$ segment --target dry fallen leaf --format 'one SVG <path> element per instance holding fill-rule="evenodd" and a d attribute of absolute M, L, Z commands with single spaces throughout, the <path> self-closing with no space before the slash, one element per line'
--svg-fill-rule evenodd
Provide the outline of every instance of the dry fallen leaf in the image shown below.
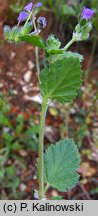
<path fill-rule="evenodd" d="M 89 163 L 88 162 L 84 162 L 81 164 L 82 174 L 84 177 L 89 177 L 93 176 L 96 172 L 95 168 L 91 167 Z"/>

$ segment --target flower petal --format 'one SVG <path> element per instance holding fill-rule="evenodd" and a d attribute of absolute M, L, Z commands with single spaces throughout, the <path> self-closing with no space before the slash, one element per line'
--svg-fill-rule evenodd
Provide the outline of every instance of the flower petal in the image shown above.
<path fill-rule="evenodd" d="M 40 3 L 39 1 L 38 3 L 33 6 L 36 7 L 41 7 L 42 5 L 41 1 Z"/>
<path fill-rule="evenodd" d="M 23 11 L 22 10 L 19 14 L 18 18 L 16 19 L 21 22 L 22 21 L 23 21 L 27 18 L 29 14 L 27 12 Z"/>
<path fill-rule="evenodd" d="M 24 7 L 24 10 L 31 11 L 33 6 L 33 3 L 32 2 L 30 3 Z"/>
<path fill-rule="evenodd" d="M 94 12 L 94 11 L 88 8 L 84 7 L 81 15 L 81 18 L 84 19 L 88 20 L 89 19 L 93 16 Z"/>

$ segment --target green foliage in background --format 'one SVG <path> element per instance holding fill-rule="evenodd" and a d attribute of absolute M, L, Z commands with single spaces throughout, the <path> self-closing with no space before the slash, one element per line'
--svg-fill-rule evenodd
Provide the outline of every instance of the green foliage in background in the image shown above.
<path fill-rule="evenodd" d="M 26 169 L 26 165 L 20 155 L 17 155 L 16 152 L 26 151 L 30 152 L 32 149 L 32 151 L 36 151 L 37 150 L 38 138 L 37 136 L 39 132 L 39 126 L 35 125 L 32 120 L 32 119 L 27 121 L 27 127 L 24 131 L 24 126 L 25 122 L 22 115 L 18 114 L 16 118 L 10 113 L 10 107 L 7 101 L 5 96 L 2 94 L 0 94 L 0 187 L 6 191 L 6 190 L 10 190 L 9 197 L 9 199 L 21 198 L 22 194 L 22 191 L 20 195 L 18 189 L 18 188 L 21 182 L 21 178 L 17 175 L 18 171 L 18 169 L 22 169 L 24 170 Z M 3 199 L 2 195 L 3 195 L 1 192 L 0 199 Z M 13 163 L 11 162 L 13 159 Z"/>

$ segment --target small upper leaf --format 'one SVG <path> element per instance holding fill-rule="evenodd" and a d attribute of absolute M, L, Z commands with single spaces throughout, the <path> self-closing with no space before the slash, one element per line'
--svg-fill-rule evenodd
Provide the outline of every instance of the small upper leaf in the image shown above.
<path fill-rule="evenodd" d="M 45 56 L 48 62 L 51 63 L 52 63 L 59 58 L 60 55 L 58 55 L 64 53 L 64 49 L 60 49 L 61 43 L 58 38 L 57 40 L 54 35 L 50 35 L 46 41 L 46 45 L 44 50 L 45 52 Z"/>
<path fill-rule="evenodd" d="M 70 102 L 75 98 L 77 94 L 77 90 L 78 90 L 81 84 L 81 75 L 82 75 L 81 71 L 81 67 L 79 58 L 68 57 L 62 54 L 59 59 L 52 64 L 51 63 L 50 67 L 45 67 L 47 68 L 43 69 L 40 75 L 40 85 L 42 96 L 47 98 L 48 99 L 57 100 L 55 101 L 62 102 Z"/>
<path fill-rule="evenodd" d="M 21 35 L 20 37 L 22 41 L 24 41 L 28 43 L 36 46 L 40 48 L 44 48 L 45 46 L 45 45 L 43 41 L 39 35 Z"/>
<path fill-rule="evenodd" d="M 45 154 L 44 157 L 44 180 L 46 183 L 54 188 L 58 189 L 60 191 L 66 191 L 66 190 L 71 188 L 77 183 L 79 176 L 76 172 L 76 170 L 79 166 L 79 161 L 80 163 L 78 152 L 75 144 L 73 140 L 74 139 L 64 139 L 66 140 L 62 140 L 56 143 L 56 145 L 52 145 L 47 149 Z"/>
<path fill-rule="evenodd" d="M 50 35 L 46 41 L 46 49 L 49 50 L 58 50 L 60 48 L 61 44 L 61 42 L 57 39 L 56 39 L 54 35 Z"/>

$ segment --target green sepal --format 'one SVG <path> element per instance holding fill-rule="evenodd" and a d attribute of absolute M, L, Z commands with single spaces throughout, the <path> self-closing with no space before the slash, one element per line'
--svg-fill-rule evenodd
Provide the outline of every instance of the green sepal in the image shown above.
<path fill-rule="evenodd" d="M 13 27 L 10 33 L 9 37 L 9 41 L 13 43 L 15 42 L 15 38 L 19 35 L 20 31 L 18 27 L 16 26 L 14 27 Z"/>
<path fill-rule="evenodd" d="M 33 28 L 32 22 L 28 22 L 27 24 L 23 26 L 20 30 L 20 34 L 25 35 L 25 34 L 29 34 Z"/>

